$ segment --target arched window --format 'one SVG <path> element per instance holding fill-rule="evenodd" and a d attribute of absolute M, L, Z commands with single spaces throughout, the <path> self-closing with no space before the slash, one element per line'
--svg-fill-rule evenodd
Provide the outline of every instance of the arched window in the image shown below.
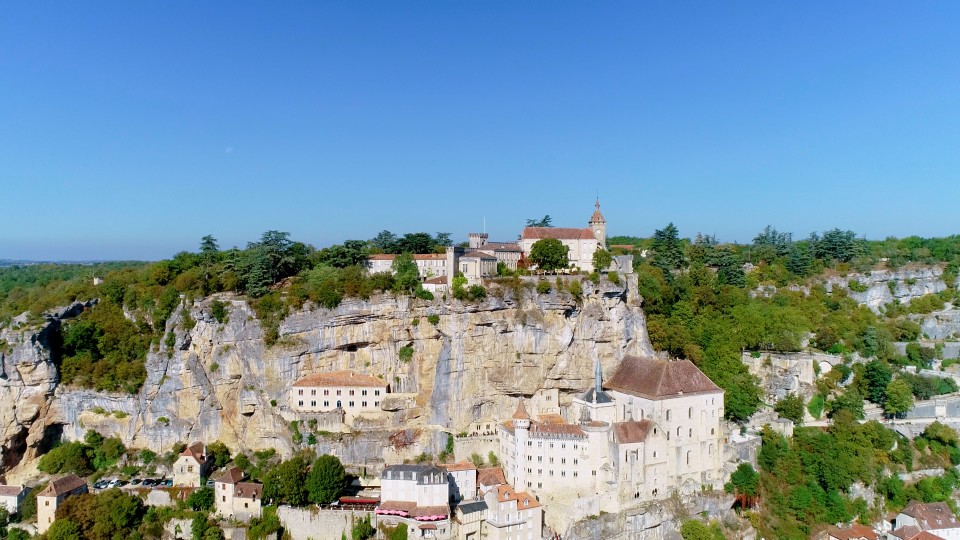
<path fill-rule="evenodd" d="M 690 462 L 692 451 L 688 451 L 686 455 L 686 464 L 689 465 L 690 463 Z"/>
<path fill-rule="evenodd" d="M 688 410 L 688 418 L 692 419 L 693 415 L 693 407 L 690 407 Z"/>
<path fill-rule="evenodd" d="M 671 410 L 667 410 L 666 413 L 666 421 L 670 421 L 671 419 Z"/>
<path fill-rule="evenodd" d="M 690 428 L 689 431 L 688 436 L 691 437 L 692 437 L 692 428 Z"/>
<path fill-rule="evenodd" d="M 681 435 L 681 431 L 682 427 L 680 426 L 678 426 L 677 431 L 677 436 L 679 437 Z"/>

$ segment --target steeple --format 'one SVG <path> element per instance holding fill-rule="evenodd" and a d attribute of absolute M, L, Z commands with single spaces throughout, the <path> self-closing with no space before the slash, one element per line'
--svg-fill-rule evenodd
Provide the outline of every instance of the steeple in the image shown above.
<path fill-rule="evenodd" d="M 602 368 L 599 359 L 595 360 L 595 386 L 594 401 L 597 395 L 601 394 L 602 390 Z"/>
<path fill-rule="evenodd" d="M 529 429 L 530 425 L 530 417 L 525 407 L 522 396 L 519 400 L 517 409 L 512 418 L 513 422 L 513 426 L 517 429 Z"/>
<path fill-rule="evenodd" d="M 589 226 L 597 240 L 601 249 L 606 249 L 606 221 L 600 210 L 600 204 L 598 198 L 595 203 L 595 210 L 590 219 Z"/>
<path fill-rule="evenodd" d="M 590 220 L 590 224 L 599 223 L 605 223 L 605 219 L 600 210 L 600 206 L 599 199 L 596 199 L 595 206 L 595 210 Z"/>

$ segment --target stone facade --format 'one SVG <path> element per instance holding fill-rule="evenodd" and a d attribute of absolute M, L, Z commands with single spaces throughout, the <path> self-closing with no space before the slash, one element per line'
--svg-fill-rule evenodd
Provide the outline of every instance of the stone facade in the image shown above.
<path fill-rule="evenodd" d="M 350 418 L 358 414 L 366 412 L 371 413 L 381 411 L 381 402 L 387 394 L 388 384 L 380 378 L 347 371 L 317 373 L 302 378 L 291 385 L 289 408 L 297 413 L 320 413 L 341 410 Z"/>
<path fill-rule="evenodd" d="M 261 516 L 261 506 L 262 484 L 242 481 L 245 475 L 241 469 L 233 467 L 224 471 L 214 481 L 216 515 L 226 518 L 235 518 L 242 521 L 248 521 L 253 518 Z"/>
<path fill-rule="evenodd" d="M 51 481 L 44 490 L 37 494 L 37 527 L 38 533 L 42 534 L 46 532 L 54 521 L 57 508 L 68 497 L 88 492 L 86 481 L 74 475 L 70 474 Z"/>
<path fill-rule="evenodd" d="M 202 487 L 202 479 L 208 475 L 213 463 L 208 458 L 205 451 L 205 447 L 203 443 L 197 442 L 188 447 L 182 452 L 173 466 L 173 480 L 174 486 L 197 487 Z"/>
<path fill-rule="evenodd" d="M 595 210 L 586 228 L 534 227 L 526 227 L 522 230 L 519 243 L 525 259 L 529 258 L 534 244 L 538 241 L 544 239 L 558 239 L 568 250 L 568 260 L 572 266 L 586 272 L 594 272 L 593 261 L 593 255 L 599 249 L 606 249 L 606 221 L 600 211 L 599 201 L 597 200 Z"/>
<path fill-rule="evenodd" d="M 421 280 L 439 276 L 445 276 L 450 273 L 450 267 L 447 262 L 447 258 L 445 254 L 412 254 L 414 264 L 417 266 Z M 370 273 L 393 272 L 392 265 L 396 255 L 392 254 L 374 254 L 369 257 L 368 262 L 368 269 Z"/>
<path fill-rule="evenodd" d="M 452 534 L 450 517 L 448 472 L 442 468 L 428 465 L 393 465 L 385 468 L 381 476 L 381 502 L 375 511 L 378 517 L 378 523 L 394 526 L 402 522 L 406 524 L 413 538 L 434 538 L 443 539 L 450 538 Z"/>

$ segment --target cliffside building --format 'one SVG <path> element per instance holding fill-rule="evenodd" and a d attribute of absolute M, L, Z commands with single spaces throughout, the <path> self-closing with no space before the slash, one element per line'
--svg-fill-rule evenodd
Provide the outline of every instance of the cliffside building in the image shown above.
<path fill-rule="evenodd" d="M 512 486 L 504 484 L 489 491 L 484 497 L 487 508 L 486 518 L 482 533 L 487 540 L 532 540 L 542 538 L 543 514 L 543 509 L 539 502 L 529 493 L 515 491 Z"/>
<path fill-rule="evenodd" d="M 189 446 L 182 452 L 173 466 L 173 472 L 174 476 L 173 481 L 174 486 L 179 486 L 202 487 L 202 479 L 208 475 L 213 465 L 212 460 L 208 459 L 205 449 L 205 445 L 199 441 Z"/>
<path fill-rule="evenodd" d="M 18 514 L 20 505 L 25 498 L 28 491 L 24 485 L 0 485 L 0 508 L 5 508 L 9 514 Z"/>
<path fill-rule="evenodd" d="M 572 266 L 587 272 L 593 272 L 593 254 L 599 249 L 606 249 L 606 221 L 600 210 L 599 199 L 595 204 L 595 210 L 590 219 L 586 228 L 538 227 L 525 227 L 521 232 L 519 244 L 523 254 L 524 258 L 529 258 L 534 244 L 538 241 L 544 239 L 557 239 L 568 248 L 568 259 Z"/>
<path fill-rule="evenodd" d="M 597 363 L 594 386 L 572 401 L 566 420 L 549 414 L 533 420 L 527 412 L 522 399 L 513 418 L 499 425 L 501 452 L 507 481 L 537 493 L 558 496 L 606 494 L 615 493 L 619 501 L 661 499 L 676 491 L 691 493 L 705 487 L 718 487 L 723 483 L 721 422 L 723 407 L 723 391 L 690 362 L 685 360 L 669 361 L 626 356 L 606 384 L 602 384 L 602 371 Z"/>
<path fill-rule="evenodd" d="M 248 521 L 253 518 L 261 516 L 261 506 L 262 484 L 242 481 L 245 477 L 244 471 L 236 467 L 231 467 L 217 477 L 214 486 L 216 515 L 226 518 L 235 518 L 242 521 Z"/>
<path fill-rule="evenodd" d="M 388 387 L 386 382 L 377 377 L 355 373 L 351 371 L 317 373 L 303 377 L 292 385 L 289 401 L 291 410 L 302 413 L 320 413 L 341 410 L 349 417 L 360 413 L 380 411 L 381 400 L 386 396 Z"/>
<path fill-rule="evenodd" d="M 378 515 L 378 523 L 395 526 L 401 522 L 406 523 L 411 538 L 431 538 L 446 539 L 451 537 L 448 475 L 446 470 L 432 465 L 392 465 L 386 467 L 381 474 L 381 502 L 374 512 Z"/>
<path fill-rule="evenodd" d="M 56 511 L 60 504 L 70 496 L 77 495 L 88 492 L 87 482 L 73 473 L 50 481 L 46 488 L 37 494 L 37 531 L 41 534 L 45 533 L 54 521 Z"/>
<path fill-rule="evenodd" d="M 888 538 L 898 540 L 904 540 L 916 538 L 925 533 L 934 535 L 945 540 L 953 540 L 960 539 L 960 522 L 947 504 L 942 502 L 934 503 L 921 503 L 912 499 L 908 504 L 896 517 L 894 523 L 894 530 L 888 534 Z"/>
<path fill-rule="evenodd" d="M 428 254 L 412 254 L 414 264 L 417 266 L 421 280 L 439 276 L 446 276 L 452 267 L 448 265 L 446 254 L 439 254 L 432 253 Z M 368 259 L 368 269 L 370 273 L 388 272 L 393 273 L 392 267 L 393 262 L 397 255 L 393 254 L 373 254 Z"/>

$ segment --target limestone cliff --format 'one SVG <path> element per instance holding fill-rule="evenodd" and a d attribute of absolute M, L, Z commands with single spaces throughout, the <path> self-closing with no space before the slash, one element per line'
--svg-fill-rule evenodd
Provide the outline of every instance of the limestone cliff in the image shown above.
<path fill-rule="evenodd" d="M 56 316 L 37 331 L 3 336 L 15 347 L 3 356 L 4 379 L 0 379 L 0 420 L 5 470 L 35 455 L 45 436 L 62 433 L 68 439 L 80 438 L 88 428 L 120 436 L 129 446 L 164 451 L 177 441 L 221 440 L 235 449 L 277 449 L 286 454 L 295 449 L 288 421 L 297 417 L 286 408 L 290 383 L 307 374 L 324 370 L 347 369 L 383 377 L 398 395 L 380 420 L 349 433 L 321 437 L 314 449 L 336 453 L 349 463 L 362 464 L 382 461 L 387 437 L 401 428 L 410 429 L 426 451 L 437 451 L 444 439 L 434 435 L 441 429 L 457 432 L 473 420 L 504 415 L 515 406 L 515 396 L 530 396 L 540 388 L 558 388 L 564 398 L 590 385 L 595 358 L 609 371 L 626 354 L 652 354 L 634 278 L 624 286 L 585 284 L 584 298 L 577 303 L 568 292 L 535 295 L 530 286 L 515 290 L 494 290 L 482 303 L 427 301 L 389 296 L 346 301 L 335 309 L 301 310 L 291 314 L 282 322 L 280 344 L 269 348 L 264 345 L 260 323 L 244 300 L 225 294 L 218 297 L 229 304 L 229 319 L 221 324 L 210 313 L 211 298 L 185 303 L 166 325 L 176 336 L 176 345 L 155 350 L 146 357 L 147 381 L 137 395 L 107 393 L 58 386 L 53 353 L 45 337 L 60 323 Z M 404 363 L 397 351 L 404 346 L 413 347 L 413 359 Z M 188 312 L 197 324 L 185 331 L 180 320 Z M 435 326 L 428 319 L 432 314 L 440 318 Z"/>
<path fill-rule="evenodd" d="M 878 270 L 867 273 L 830 277 L 825 283 L 828 290 L 836 286 L 848 289 L 850 297 L 876 311 L 886 304 L 895 301 L 907 304 L 912 300 L 926 295 L 938 293 L 946 289 L 946 284 L 943 279 L 943 268 L 939 266 L 910 266 L 894 270 Z M 851 290 L 851 282 L 858 282 L 863 290 Z"/>

